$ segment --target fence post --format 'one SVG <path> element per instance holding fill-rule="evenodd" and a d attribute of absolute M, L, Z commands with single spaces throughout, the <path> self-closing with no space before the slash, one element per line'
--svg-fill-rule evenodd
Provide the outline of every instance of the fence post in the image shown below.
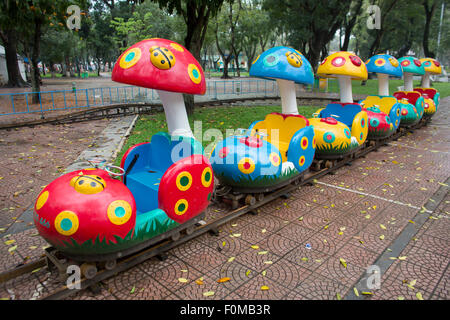
<path fill-rule="evenodd" d="M 63 93 L 64 103 L 64 109 L 67 109 L 66 97 L 66 93 L 64 92 L 66 92 L 64 89 Z"/>
<path fill-rule="evenodd" d="M 52 109 L 53 111 L 55 109 L 55 105 L 54 100 L 53 92 L 51 92 L 52 106 L 53 106 Z"/>
<path fill-rule="evenodd" d="M 10 98 L 11 96 L 12 108 L 14 114 L 15 112 L 14 100 L 14 96 L 12 93 L 11 95 Z M 28 108 L 28 101 L 27 103 L 27 110 Z"/>
<path fill-rule="evenodd" d="M 78 107 L 77 96 L 77 90 L 74 90 L 75 96 L 75 107 L 77 108 Z"/>
<path fill-rule="evenodd" d="M 86 107 L 89 107 L 89 102 L 88 89 L 85 89 L 86 99 L 86 103 L 87 103 Z"/>

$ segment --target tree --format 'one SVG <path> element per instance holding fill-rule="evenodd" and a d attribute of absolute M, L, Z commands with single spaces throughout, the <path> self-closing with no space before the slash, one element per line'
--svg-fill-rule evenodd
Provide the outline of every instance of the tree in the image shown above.
<path fill-rule="evenodd" d="M 160 4 L 160 8 L 166 8 L 171 15 L 175 12 L 183 17 L 187 27 L 186 34 L 184 41 L 184 45 L 193 55 L 197 60 L 201 61 L 201 51 L 205 38 L 208 26 L 209 19 L 214 18 L 219 11 L 224 1 L 225 0 L 152 0 Z M 188 114 L 192 114 L 194 109 L 194 99 L 192 95 L 185 95 L 185 103 Z"/>
<path fill-rule="evenodd" d="M 8 77 L 8 86 L 15 87 L 23 87 L 28 85 L 21 76 L 18 63 L 17 54 L 17 49 L 19 32 L 18 28 L 22 25 L 23 19 L 25 18 L 22 14 L 25 5 L 23 1 L 6 0 L 0 2 L 0 38 L 5 49 L 5 53 Z"/>
<path fill-rule="evenodd" d="M 278 26 L 287 33 L 287 39 L 290 45 L 304 52 L 307 58 L 310 62 L 315 70 L 317 69 L 319 60 L 328 54 L 327 45 L 335 35 L 337 30 L 343 25 L 346 16 L 350 8 L 351 1 L 328 0 L 305 0 L 301 1 L 293 0 L 264 0 L 263 8 L 269 12 L 272 26 Z"/>
<path fill-rule="evenodd" d="M 422 4 L 425 12 L 425 24 L 423 34 L 423 48 L 425 56 L 428 57 L 434 58 L 435 57 L 435 53 L 430 50 L 429 43 L 430 32 L 431 22 L 435 12 L 437 6 L 440 1 L 438 0 L 432 0 L 430 4 L 430 0 L 423 0 Z"/>

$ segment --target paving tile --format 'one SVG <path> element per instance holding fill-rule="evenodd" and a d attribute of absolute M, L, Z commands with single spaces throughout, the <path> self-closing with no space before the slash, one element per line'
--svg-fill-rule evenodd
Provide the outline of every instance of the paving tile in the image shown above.
<path fill-rule="evenodd" d="M 250 300 L 278 300 L 289 293 L 291 290 L 283 286 L 274 280 L 273 280 L 267 276 L 258 275 L 238 288 L 234 291 L 241 299 Z M 263 286 L 269 288 L 266 290 L 262 290 Z"/>
<path fill-rule="evenodd" d="M 309 300 L 338 300 L 338 294 L 342 298 L 348 290 L 347 286 L 340 283 L 331 279 L 318 275 L 314 274 L 301 283 L 298 287 L 293 290 L 294 291 L 303 297 Z"/>
<path fill-rule="evenodd" d="M 305 268 L 298 265 L 299 264 L 292 263 L 285 259 L 281 259 L 276 262 L 266 269 L 266 276 L 271 279 L 284 286 L 290 289 L 293 289 L 308 278 L 312 273 L 312 272 Z"/>
<path fill-rule="evenodd" d="M 331 257 L 329 255 L 318 250 L 312 249 L 307 249 L 304 247 L 297 247 L 292 250 L 287 254 L 283 258 L 288 260 L 293 263 L 305 268 L 311 271 L 315 271 Z"/>
<path fill-rule="evenodd" d="M 269 251 L 266 253 L 264 252 L 268 250 L 264 250 L 249 248 L 249 249 L 240 254 L 235 257 L 236 262 L 240 263 L 249 269 L 254 270 L 257 272 L 260 272 L 266 269 L 281 258 L 277 255 Z M 262 251 L 265 254 L 261 254 Z"/>

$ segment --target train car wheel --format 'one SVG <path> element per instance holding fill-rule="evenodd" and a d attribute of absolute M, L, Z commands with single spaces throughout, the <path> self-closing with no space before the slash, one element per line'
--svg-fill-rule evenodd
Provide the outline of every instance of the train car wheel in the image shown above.
<path fill-rule="evenodd" d="M 91 279 L 94 278 L 97 273 L 97 268 L 95 264 L 89 263 L 83 263 L 80 267 L 81 272 L 83 276 L 87 279 Z"/>
<path fill-rule="evenodd" d="M 117 263 L 117 260 L 110 260 L 105 262 L 105 266 L 104 266 L 106 270 L 112 270 L 116 267 Z"/>
<path fill-rule="evenodd" d="M 256 195 L 256 200 L 259 202 L 263 200 L 264 198 L 264 193 L 259 193 L 257 194 Z"/>
<path fill-rule="evenodd" d="M 181 235 L 180 232 L 175 232 L 171 237 L 172 241 L 176 241 L 179 240 Z"/>
<path fill-rule="evenodd" d="M 256 198 L 252 195 L 247 195 L 245 199 L 245 203 L 248 205 L 252 206 L 256 204 Z"/>
<path fill-rule="evenodd" d="M 195 229 L 195 225 L 193 225 L 189 226 L 186 230 L 186 234 L 188 235 L 191 235 L 194 231 Z"/>

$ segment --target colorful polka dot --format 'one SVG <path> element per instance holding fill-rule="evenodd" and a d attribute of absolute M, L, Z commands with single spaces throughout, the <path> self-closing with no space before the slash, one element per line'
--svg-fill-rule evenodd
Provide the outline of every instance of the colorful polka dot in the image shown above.
<path fill-rule="evenodd" d="M 192 176 L 189 172 L 185 171 L 183 171 L 177 175 L 176 182 L 177 188 L 181 191 L 187 191 L 191 186 L 193 181 Z"/>
<path fill-rule="evenodd" d="M 119 66 L 123 69 L 127 69 L 132 67 L 140 60 L 141 56 L 141 50 L 138 48 L 133 48 L 124 53 L 119 62 Z"/>
<path fill-rule="evenodd" d="M 227 147 L 223 147 L 219 152 L 219 158 L 224 158 L 228 155 L 229 151 L 229 148 Z"/>
<path fill-rule="evenodd" d="M 36 203 L 36 210 L 38 210 L 42 208 L 48 199 L 49 195 L 49 193 L 48 191 L 44 191 L 39 197 Z"/>
<path fill-rule="evenodd" d="M 279 167 L 278 166 L 280 165 L 281 161 L 281 160 L 277 153 L 273 152 L 269 155 L 269 159 L 273 166 Z"/>
<path fill-rule="evenodd" d="M 364 128 L 366 124 L 365 121 L 364 117 L 362 120 L 361 118 L 361 127 Z"/>
<path fill-rule="evenodd" d="M 210 167 L 207 167 L 203 170 L 201 178 L 202 184 L 205 188 L 208 188 L 211 184 L 213 180 L 212 178 L 213 176 L 212 171 Z"/>
<path fill-rule="evenodd" d="M 304 165 L 305 163 L 305 156 L 301 156 L 299 159 L 299 163 L 300 167 Z"/>
<path fill-rule="evenodd" d="M 74 212 L 70 211 L 63 211 L 57 215 L 54 221 L 54 225 L 57 232 L 65 236 L 69 236 L 73 234 L 78 230 L 79 224 L 79 220 L 77 216 Z"/>
<path fill-rule="evenodd" d="M 303 137 L 301 140 L 301 146 L 303 150 L 307 149 L 307 148 L 309 144 L 308 138 L 307 137 Z"/>
<path fill-rule="evenodd" d="M 375 65 L 380 67 L 385 65 L 386 61 L 386 60 L 382 58 L 377 58 L 379 59 L 376 59 L 374 63 L 375 63 Z"/>
<path fill-rule="evenodd" d="M 188 201 L 185 199 L 181 199 L 176 202 L 174 207 L 174 211 L 176 215 L 183 215 L 188 209 Z"/>
<path fill-rule="evenodd" d="M 111 202 L 107 209 L 107 215 L 110 221 L 111 222 L 116 225 L 122 225 L 129 221 L 129 218 L 130 220 L 132 214 L 132 210 L 131 206 L 127 201 L 123 200 L 118 200 Z"/>
<path fill-rule="evenodd" d="M 344 65 L 346 61 L 347 60 L 343 57 L 335 57 L 331 62 L 332 65 L 336 67 L 340 67 Z"/>
<path fill-rule="evenodd" d="M 238 164 L 238 167 L 241 172 L 245 174 L 251 174 L 255 169 L 255 164 L 254 160 L 248 157 L 245 157 L 240 160 Z"/>
<path fill-rule="evenodd" d="M 202 77 L 201 73 L 199 69 L 196 65 L 193 64 L 189 64 L 188 69 L 188 73 L 191 80 L 193 82 L 196 84 L 198 84 L 202 81 Z"/>
<path fill-rule="evenodd" d="M 370 120 L 370 123 L 371 127 L 375 128 L 379 126 L 380 122 L 378 119 L 374 118 Z"/>
<path fill-rule="evenodd" d="M 333 132 L 326 132 L 323 136 L 323 140 L 328 143 L 333 143 L 335 140 L 335 136 Z"/>
<path fill-rule="evenodd" d="M 349 129 L 345 128 L 344 131 L 345 136 L 350 139 L 351 138 L 351 134 Z"/>
<path fill-rule="evenodd" d="M 264 65 L 268 66 L 266 67 L 271 67 L 276 65 L 277 63 L 278 65 L 279 60 L 278 56 L 274 54 L 269 54 L 264 60 Z"/>

